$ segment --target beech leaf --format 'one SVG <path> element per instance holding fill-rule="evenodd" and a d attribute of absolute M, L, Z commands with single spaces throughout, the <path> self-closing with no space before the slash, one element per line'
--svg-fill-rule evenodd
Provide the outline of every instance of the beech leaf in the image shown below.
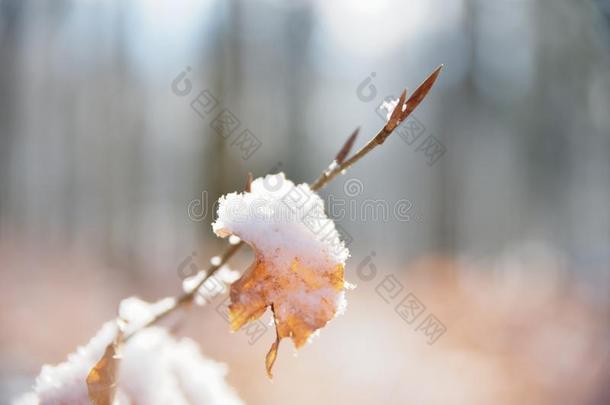
<path fill-rule="evenodd" d="M 276 330 L 276 340 L 272 345 L 266 357 L 266 368 L 270 379 L 272 366 L 276 360 L 280 339 L 291 338 L 296 348 L 302 347 L 313 333 L 327 324 L 345 305 L 344 292 L 346 285 L 344 278 L 344 266 L 348 253 L 335 228 L 334 222 L 326 217 L 322 199 L 305 184 L 295 185 L 281 173 L 256 179 L 251 185 L 251 192 L 233 193 L 221 197 L 218 212 L 218 219 L 213 225 L 214 232 L 221 237 L 236 235 L 254 248 L 255 260 L 241 278 L 231 285 L 229 315 L 232 330 L 238 330 L 247 323 L 261 317 L 268 308 L 272 309 Z"/>

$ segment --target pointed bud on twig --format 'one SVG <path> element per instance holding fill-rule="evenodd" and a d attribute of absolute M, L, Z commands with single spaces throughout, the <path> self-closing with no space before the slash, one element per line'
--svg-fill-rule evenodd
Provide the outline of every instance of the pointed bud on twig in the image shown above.
<path fill-rule="evenodd" d="M 247 177 L 247 181 L 245 187 L 245 191 L 247 192 L 251 192 L 251 186 L 253 179 L 252 173 L 250 172 L 249 172 Z"/>
<path fill-rule="evenodd" d="M 335 160 L 337 164 L 342 164 L 347 156 L 351 150 L 355 141 L 360 130 L 360 126 L 354 130 L 354 131 L 346 141 L 336 157 Z"/>
<path fill-rule="evenodd" d="M 401 121 L 405 119 L 421 102 L 426 96 L 429 91 L 435 82 L 442 69 L 444 65 L 440 65 L 415 91 L 408 100 L 406 104 L 406 108 L 403 114 Z"/>
<path fill-rule="evenodd" d="M 435 82 L 444 65 L 440 65 L 415 91 L 405 103 L 406 93 L 406 88 L 402 93 L 387 123 L 381 132 L 375 138 L 377 144 L 382 144 L 389 135 L 393 132 L 395 128 L 399 126 L 423 100 Z"/>

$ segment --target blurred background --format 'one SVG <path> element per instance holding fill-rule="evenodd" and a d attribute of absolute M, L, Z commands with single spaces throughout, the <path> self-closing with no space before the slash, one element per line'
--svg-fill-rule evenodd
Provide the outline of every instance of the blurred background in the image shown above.
<path fill-rule="evenodd" d="M 350 133 L 361 125 L 358 148 L 384 124 L 377 108 L 387 96 L 397 96 L 406 85 L 411 91 L 441 63 L 446 66 L 428 97 L 400 131 L 321 193 L 351 245 L 346 278 L 359 287 L 348 294 L 349 309 L 294 358 L 288 341 L 281 348 L 272 384 L 265 377 L 262 360 L 273 338 L 272 329 L 254 343 L 243 333 L 232 334 L 214 306 L 198 307 L 185 316 L 177 333 L 195 338 L 206 355 L 229 365 L 228 380 L 250 404 L 408 404 L 605 404 L 610 403 L 610 62 L 610 1 L 561 0 L 303 1 L 256 0 L 5 1 L 0 3 L 0 403 L 29 389 L 42 364 L 61 362 L 77 345 L 86 343 L 104 321 L 113 318 L 121 298 L 134 295 L 150 300 L 180 292 L 180 265 L 190 260 L 201 268 L 227 244 L 213 235 L 214 203 L 221 194 L 243 189 L 247 172 L 258 176 L 283 170 L 294 182 L 310 182 L 326 167 Z M 419 318 L 408 323 L 399 307 L 410 292 L 426 308 Z M 430 314 L 444 326 L 442 336 L 428 336 L 424 322 Z M 253 254 L 244 250 L 230 265 L 244 270 Z"/>

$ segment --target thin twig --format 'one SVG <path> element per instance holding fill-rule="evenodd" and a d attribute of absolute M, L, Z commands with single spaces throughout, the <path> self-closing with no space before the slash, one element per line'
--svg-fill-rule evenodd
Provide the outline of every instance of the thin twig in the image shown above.
<path fill-rule="evenodd" d="M 221 261 L 217 264 L 212 266 L 207 270 L 206 275 L 193 289 L 188 292 L 182 294 L 175 299 L 173 304 L 161 312 L 155 315 L 155 317 L 141 327 L 124 336 L 122 341 L 125 342 L 140 330 L 154 325 L 165 318 L 173 312 L 181 307 L 191 303 L 197 292 L 205 282 L 233 256 L 245 243 L 241 240 L 239 243 L 229 246 L 221 256 Z"/>
<path fill-rule="evenodd" d="M 352 166 L 377 146 L 381 145 L 400 123 L 406 119 L 410 114 L 421 102 L 429 91 L 436 80 L 443 66 L 441 65 L 421 84 L 405 104 L 406 90 L 403 91 L 397 105 L 393 111 L 387 124 L 380 130 L 376 136 L 350 158 L 338 165 L 323 173 L 310 187 L 312 190 L 316 191 L 322 188 L 335 177 Z"/>
<path fill-rule="evenodd" d="M 352 146 L 359 129 L 350 136 L 340 151 L 333 164 L 310 185 L 311 190 L 316 191 L 324 187 L 338 175 L 352 166 L 372 150 L 383 143 L 387 138 L 410 114 L 423 100 L 436 80 L 443 66 L 441 65 L 422 83 L 405 103 L 406 89 L 401 95 L 397 105 L 390 116 L 387 124 L 364 146 L 354 154 L 351 158 L 344 160 Z M 172 305 L 160 313 L 140 328 L 123 337 L 122 341 L 125 342 L 140 330 L 154 325 L 181 307 L 191 303 L 200 287 L 238 251 L 245 243 L 241 241 L 234 245 L 230 245 L 221 256 L 220 262 L 206 270 L 206 275 L 192 290 L 177 297 Z M 246 190 L 251 183 L 251 174 L 247 183 Z"/>

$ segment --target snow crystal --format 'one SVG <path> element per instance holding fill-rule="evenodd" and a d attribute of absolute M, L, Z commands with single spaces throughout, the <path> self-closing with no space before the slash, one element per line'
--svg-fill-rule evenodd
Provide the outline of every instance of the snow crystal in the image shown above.
<path fill-rule="evenodd" d="M 398 99 L 394 99 L 384 100 L 381 105 L 379 109 L 384 109 L 387 111 L 386 116 L 386 120 L 390 119 L 392 113 L 398 104 L 399 99 L 397 98 Z"/>
<path fill-rule="evenodd" d="M 211 265 L 215 266 L 219 266 L 222 262 L 222 260 L 220 256 L 215 256 L 210 259 L 210 261 Z"/>
<path fill-rule="evenodd" d="M 326 171 L 327 175 L 328 174 L 337 169 L 339 166 L 338 162 L 335 160 L 334 159 L 328 167 Z"/>

